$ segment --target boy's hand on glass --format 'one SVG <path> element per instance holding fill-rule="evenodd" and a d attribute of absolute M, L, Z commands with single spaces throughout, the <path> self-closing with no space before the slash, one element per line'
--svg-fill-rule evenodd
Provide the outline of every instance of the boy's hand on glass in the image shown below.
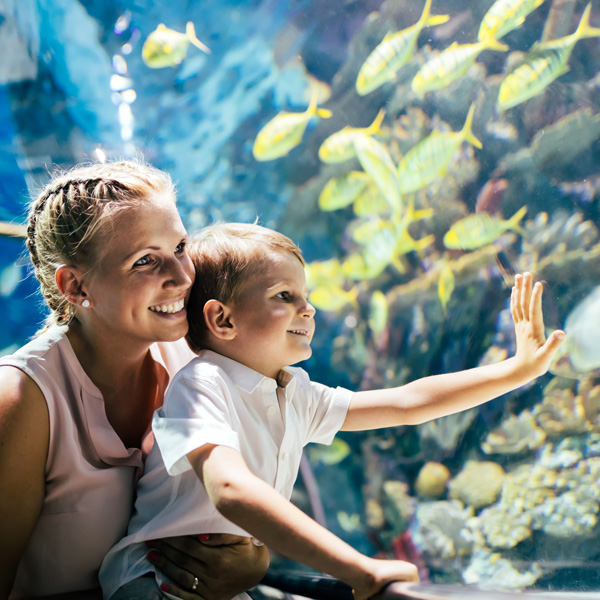
<path fill-rule="evenodd" d="M 168 585 L 169 589 L 162 590 L 186 600 L 227 600 L 259 583 L 264 576 L 269 566 L 269 553 L 266 546 L 257 546 L 251 538 L 225 534 L 200 535 L 193 536 L 181 536 L 152 541 L 151 546 L 154 553 L 152 562 L 163 574 L 176 583 Z"/>
<path fill-rule="evenodd" d="M 532 276 L 529 272 L 515 277 L 515 284 L 512 290 L 510 302 L 511 313 L 514 321 L 517 347 L 515 358 L 518 368 L 523 370 L 524 376 L 529 380 L 545 373 L 548 369 L 557 350 L 565 338 L 564 331 L 556 330 L 546 339 L 545 334 L 542 307 L 542 299 L 543 287 L 541 283 L 532 284 Z"/>
<path fill-rule="evenodd" d="M 368 582 L 361 584 L 351 583 L 355 600 L 367 600 L 383 590 L 386 585 L 392 582 L 399 581 L 407 581 L 418 582 L 419 579 L 417 567 L 413 564 L 405 561 L 369 559 L 368 570 L 371 576 Z"/>

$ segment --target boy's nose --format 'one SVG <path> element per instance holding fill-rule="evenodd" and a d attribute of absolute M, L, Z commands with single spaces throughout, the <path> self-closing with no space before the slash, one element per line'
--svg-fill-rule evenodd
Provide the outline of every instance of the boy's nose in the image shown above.
<path fill-rule="evenodd" d="M 302 316 L 309 318 L 313 316 L 316 312 L 316 309 L 308 302 L 306 302 L 304 306 L 303 306 L 301 310 Z"/>

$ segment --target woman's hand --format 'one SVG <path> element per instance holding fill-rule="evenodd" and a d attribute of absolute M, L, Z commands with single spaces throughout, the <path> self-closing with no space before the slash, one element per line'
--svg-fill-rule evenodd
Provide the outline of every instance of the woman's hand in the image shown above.
<path fill-rule="evenodd" d="M 149 551 L 149 559 L 162 573 L 177 583 L 177 585 L 170 584 L 168 589 L 162 589 L 185 600 L 229 600 L 236 595 L 258 584 L 265 574 L 269 565 L 269 554 L 266 546 L 256 546 L 250 538 L 224 534 L 202 534 L 198 536 L 181 536 L 152 541 Z"/>

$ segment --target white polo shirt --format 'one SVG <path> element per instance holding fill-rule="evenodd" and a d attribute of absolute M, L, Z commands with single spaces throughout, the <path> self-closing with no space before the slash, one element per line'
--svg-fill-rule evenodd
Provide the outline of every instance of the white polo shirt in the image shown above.
<path fill-rule="evenodd" d="M 104 596 L 107 600 L 125 583 L 155 569 L 146 558 L 148 549 L 143 541 L 173 536 L 206 533 L 226 533 L 249 536 L 247 532 L 218 513 L 187 459 L 187 454 L 206 444 L 224 445 L 239 450 L 251 472 L 271 485 L 286 499 L 290 498 L 299 468 L 303 447 L 310 442 L 330 444 L 344 422 L 353 392 L 343 388 L 331 388 L 311 381 L 304 369 L 289 367 L 281 371 L 277 382 L 233 360 L 206 350 L 177 373 L 168 388 L 163 406 L 154 413 L 153 430 L 156 442 L 147 459 L 144 474 L 138 483 L 134 515 L 129 524 L 128 535 L 107 554 L 99 574 Z"/>

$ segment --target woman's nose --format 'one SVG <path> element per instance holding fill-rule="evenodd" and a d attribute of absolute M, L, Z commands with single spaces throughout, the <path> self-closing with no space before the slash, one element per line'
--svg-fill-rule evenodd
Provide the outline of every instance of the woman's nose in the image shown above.
<path fill-rule="evenodd" d="M 190 260 L 187 256 L 182 258 L 174 257 L 166 267 L 167 273 L 167 280 L 166 285 L 171 285 L 174 287 L 179 287 L 186 288 L 190 287 L 194 279 L 194 270 Z"/>

